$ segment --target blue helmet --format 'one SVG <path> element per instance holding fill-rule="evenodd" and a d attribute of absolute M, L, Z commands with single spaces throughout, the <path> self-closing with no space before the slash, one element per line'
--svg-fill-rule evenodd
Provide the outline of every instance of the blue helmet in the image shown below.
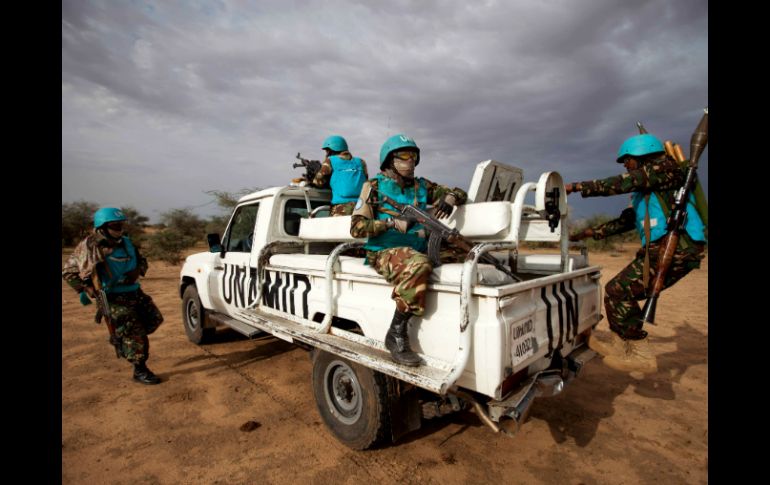
<path fill-rule="evenodd" d="M 641 156 L 665 151 L 664 146 L 658 138 L 650 134 L 640 134 L 626 139 L 621 146 L 618 152 L 617 163 L 623 163 L 622 159 L 627 155 L 636 156 Z"/>
<path fill-rule="evenodd" d="M 122 210 L 118 208 L 106 207 L 97 210 L 94 215 L 94 227 L 98 228 L 105 224 L 109 222 L 122 221 L 126 221 L 127 219 Z"/>
<path fill-rule="evenodd" d="M 341 136 L 337 135 L 333 135 L 326 138 L 323 143 L 322 149 L 330 148 L 329 149 L 336 152 L 340 152 L 348 150 L 348 146 L 346 140 Z"/>
<path fill-rule="evenodd" d="M 397 134 L 387 139 L 382 146 L 380 152 L 380 168 L 384 170 L 384 165 L 391 152 L 405 148 L 412 148 L 417 151 L 418 157 L 414 165 L 419 164 L 419 153 L 420 151 L 414 140 L 406 135 L 402 134 Z"/>

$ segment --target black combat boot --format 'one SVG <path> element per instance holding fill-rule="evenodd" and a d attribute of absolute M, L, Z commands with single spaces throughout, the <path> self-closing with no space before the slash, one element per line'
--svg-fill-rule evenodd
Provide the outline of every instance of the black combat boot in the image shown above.
<path fill-rule="evenodd" d="M 148 369 L 144 361 L 142 361 L 134 364 L 134 371 L 133 375 L 133 379 L 144 384 L 152 385 L 160 383 L 161 381 L 152 371 Z"/>
<path fill-rule="evenodd" d="M 416 366 L 420 365 L 421 361 L 420 357 L 410 349 L 408 334 L 408 321 L 412 315 L 409 313 L 404 313 L 396 310 L 388 332 L 385 339 L 385 347 L 390 351 L 394 361 L 401 364 L 409 366 Z"/>

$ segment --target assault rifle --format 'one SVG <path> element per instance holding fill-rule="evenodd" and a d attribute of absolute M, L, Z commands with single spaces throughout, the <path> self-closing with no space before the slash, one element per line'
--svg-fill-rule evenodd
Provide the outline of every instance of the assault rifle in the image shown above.
<path fill-rule="evenodd" d="M 306 171 L 303 177 L 307 183 L 311 183 L 313 180 L 316 174 L 321 168 L 321 162 L 317 160 L 311 160 L 305 159 L 300 156 L 300 152 L 298 152 L 296 158 L 300 160 L 300 163 L 294 163 L 292 166 L 293 168 L 304 167 Z"/>
<path fill-rule="evenodd" d="M 468 253 L 476 244 L 461 235 L 457 229 L 449 228 L 432 215 L 413 205 L 399 203 L 372 188 L 373 191 L 378 192 L 379 203 L 387 203 L 396 209 L 400 214 L 399 218 L 412 222 L 423 225 L 427 234 L 428 244 L 427 255 L 435 268 L 442 264 L 439 255 L 441 242 L 444 241 Z M 480 262 L 492 265 L 518 282 L 523 280 L 519 277 L 490 254 L 485 254 L 478 258 Z"/>
<path fill-rule="evenodd" d="M 643 309 L 643 319 L 644 323 L 654 324 L 657 300 L 661 291 L 663 290 L 666 276 L 672 263 L 673 257 L 678 245 L 680 234 L 685 230 L 686 212 L 689 197 L 695 186 L 698 161 L 708 141 L 708 110 L 707 107 L 691 138 L 690 147 L 690 159 L 684 185 L 678 191 L 667 221 L 667 233 L 662 239 L 662 250 L 659 254 L 656 274 L 648 291 L 648 298 Z"/>
<path fill-rule="evenodd" d="M 95 318 L 96 323 L 100 323 L 103 317 L 109 333 L 109 342 L 114 346 L 117 358 L 123 357 L 122 348 L 122 342 L 121 338 L 117 336 L 107 296 L 95 269 L 92 276 L 95 292 L 95 299 L 97 303 L 97 312 Z"/>

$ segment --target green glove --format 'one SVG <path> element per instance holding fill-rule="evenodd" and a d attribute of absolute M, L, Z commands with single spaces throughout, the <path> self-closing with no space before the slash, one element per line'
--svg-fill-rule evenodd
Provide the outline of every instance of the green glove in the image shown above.
<path fill-rule="evenodd" d="M 92 303 L 92 302 L 85 291 L 83 291 L 79 293 L 79 298 L 82 305 L 88 305 Z"/>

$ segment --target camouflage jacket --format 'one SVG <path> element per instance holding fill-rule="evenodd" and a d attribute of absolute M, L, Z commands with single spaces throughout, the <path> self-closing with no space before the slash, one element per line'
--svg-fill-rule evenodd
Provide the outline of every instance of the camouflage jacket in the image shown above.
<path fill-rule="evenodd" d="M 321 163 L 321 167 L 315 175 L 311 183 L 313 185 L 319 188 L 328 188 L 332 172 L 333 171 L 330 159 L 327 156 Z M 343 159 L 348 160 L 353 158 L 352 154 L 348 151 L 342 151 L 338 156 Z M 368 173 L 365 160 L 361 159 L 364 175 L 368 179 Z"/>
<path fill-rule="evenodd" d="M 636 169 L 622 174 L 602 179 L 581 182 L 581 197 L 609 196 L 635 192 L 649 193 L 658 192 L 662 195 L 669 191 L 672 197 L 673 192 L 682 186 L 685 180 L 686 173 L 673 158 L 663 156 L 655 160 L 647 162 Z"/>
<path fill-rule="evenodd" d="M 376 219 L 377 209 L 377 204 L 370 204 L 376 197 L 375 191 L 371 191 L 368 198 L 362 202 L 369 206 L 375 217 L 370 219 L 362 215 L 353 214 L 351 222 L 351 236 L 358 238 L 364 238 L 376 236 L 383 233 L 387 230 L 386 222 L 383 220 Z M 467 196 L 466 192 L 459 188 L 451 188 L 431 182 L 427 179 L 422 179 L 425 181 L 427 190 L 427 200 L 429 205 L 434 205 L 440 201 L 446 194 L 450 193 L 455 196 L 458 205 L 464 204 L 467 200 Z M 366 182 L 376 190 L 378 187 L 377 178 L 372 178 Z M 390 176 L 385 170 L 382 175 Z"/>
<path fill-rule="evenodd" d="M 581 182 L 581 197 L 609 196 L 635 192 L 651 194 L 657 192 L 664 204 L 669 207 L 673 204 L 675 192 L 684 184 L 686 173 L 672 157 L 662 156 L 654 160 L 644 163 L 638 168 L 622 174 L 602 179 Z M 626 208 L 618 218 L 594 228 L 594 239 L 601 239 L 635 229 L 635 214 L 633 208 Z"/>
<path fill-rule="evenodd" d="M 62 277 L 69 286 L 79 293 L 84 290 L 86 284 L 85 280 L 90 279 L 94 272 L 97 265 L 105 261 L 105 257 L 111 253 L 113 249 L 107 244 L 107 240 L 99 231 L 95 231 L 79 243 L 65 263 L 62 272 Z M 137 246 L 134 246 L 137 258 L 137 265 L 138 275 L 144 276 L 148 268 L 147 260 L 141 255 Z"/>
<path fill-rule="evenodd" d="M 635 213 L 634 209 L 629 207 L 624 210 L 619 217 L 593 228 L 593 239 L 598 240 L 604 239 L 610 236 L 623 233 L 632 230 L 636 229 L 635 220 Z"/>

